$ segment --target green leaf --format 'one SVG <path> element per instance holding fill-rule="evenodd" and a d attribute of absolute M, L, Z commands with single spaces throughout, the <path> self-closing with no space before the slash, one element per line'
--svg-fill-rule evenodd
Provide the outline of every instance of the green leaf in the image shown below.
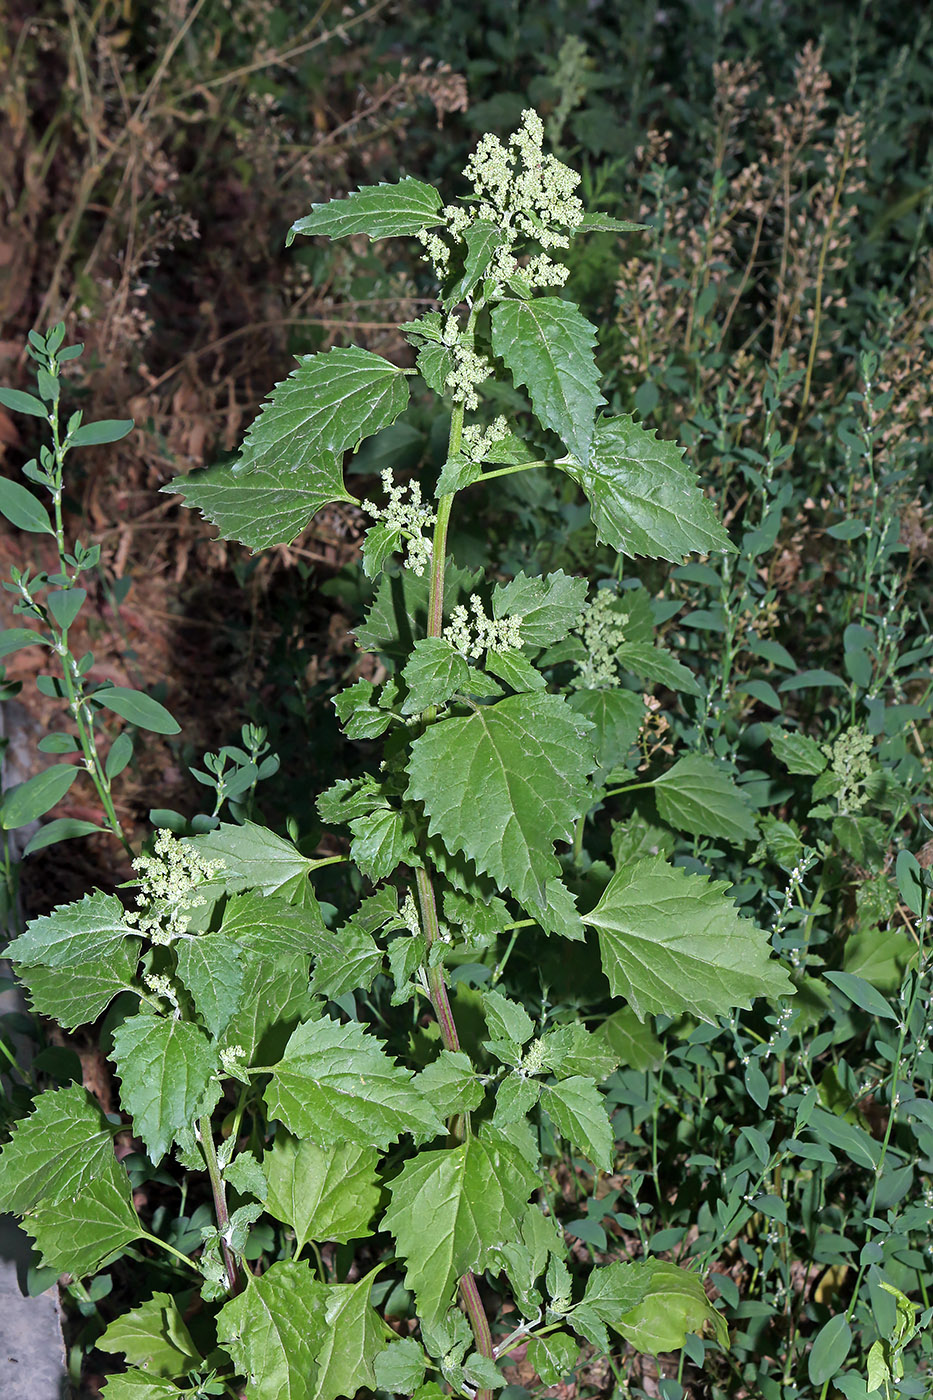
<path fill-rule="evenodd" d="M 562 1136 L 572 1145 L 584 1153 L 600 1170 L 612 1171 L 614 1135 L 603 1100 L 592 1078 L 573 1076 L 557 1083 L 543 1086 L 540 1101 Z"/>
<path fill-rule="evenodd" d="M 45 508 L 30 491 L 19 483 L 0 477 L 0 511 L 16 528 L 32 533 L 46 533 L 55 536 L 55 530 Z"/>
<path fill-rule="evenodd" d="M 396 1066 L 376 1039 L 367 1035 L 356 1021 L 342 1026 L 326 1017 L 300 1025 L 292 1034 L 283 1057 L 275 1067 L 264 1097 L 270 1116 L 280 1119 L 294 1136 L 310 1138 L 325 1147 L 343 1141 L 385 1149 L 407 1131 L 419 1137 L 443 1131 L 443 1122 L 412 1081 L 412 1072 Z"/>
<path fill-rule="evenodd" d="M 678 562 L 689 553 L 735 552 L 708 499 L 696 484 L 695 474 L 681 461 L 684 449 L 677 444 L 658 440 L 654 431 L 647 431 L 629 415 L 602 419 L 596 428 L 591 454 L 582 454 L 567 443 L 576 460 L 555 463 L 579 484 L 589 500 L 598 539 L 624 555 L 663 559 Z"/>
<path fill-rule="evenodd" d="M 131 939 L 134 947 L 138 947 L 138 936 L 123 923 L 123 908 L 117 897 L 99 891 L 29 922 L 24 933 L 7 946 L 6 955 L 17 962 L 60 968 L 78 967 L 99 959 L 105 963 L 116 956 L 125 940 Z"/>
<path fill-rule="evenodd" d="M 301 473 L 302 484 L 311 484 L 319 470 L 318 463 L 326 459 L 325 474 L 330 475 L 329 463 L 348 449 L 356 450 L 363 438 L 391 424 L 408 404 L 409 394 L 407 379 L 398 366 L 356 345 L 302 357 L 287 379 L 277 385 L 248 430 L 239 457 L 232 469 L 236 477 L 257 471 Z M 333 499 L 352 499 L 342 490 Z"/>
<path fill-rule="evenodd" d="M 539 1183 L 537 1173 L 504 1138 L 492 1135 L 484 1140 L 473 1136 L 456 1148 L 422 1152 L 407 1162 L 390 1186 L 393 1201 L 382 1222 L 397 1240 L 398 1252 L 406 1261 L 406 1284 L 416 1295 L 419 1316 L 433 1327 L 441 1322 L 452 1299 L 457 1280 L 468 1271 L 482 1271 L 493 1259 L 495 1249 L 514 1237 L 528 1197 Z"/>
<path fill-rule="evenodd" d="M 599 1083 L 605 1081 L 619 1065 L 621 1057 L 604 1042 L 577 1021 L 568 1021 L 548 1031 L 541 1039 L 544 1066 L 561 1079 L 576 1075 L 582 1075 Z"/>
<path fill-rule="evenodd" d="M 296 235 L 340 237 L 363 233 L 373 239 L 395 236 L 415 235 L 423 228 L 435 226 L 440 223 L 441 197 L 432 186 L 407 176 L 396 184 L 381 183 L 360 188 L 346 197 L 312 205 L 312 213 L 292 224 L 286 239 L 286 246 L 290 245 Z"/>
<path fill-rule="evenodd" d="M 290 901 L 307 881 L 309 871 L 314 867 L 315 861 L 300 854 L 294 843 L 250 821 L 241 824 L 223 823 L 214 831 L 186 839 L 204 859 L 219 862 L 223 868 L 225 888 L 230 892 L 253 888 L 267 895 L 279 894 Z"/>
<path fill-rule="evenodd" d="M 462 1364 L 462 1377 L 477 1387 L 495 1390 L 503 1387 L 507 1384 L 505 1378 L 493 1359 L 474 1350 L 465 1359 Z"/>
<path fill-rule="evenodd" d="M 624 220 L 618 220 L 600 212 L 584 213 L 573 233 L 602 232 L 624 232 L 649 231 L 652 226 Z"/>
<path fill-rule="evenodd" d="M 543 691 L 547 683 L 543 675 L 517 650 L 507 650 L 499 652 L 491 649 L 486 654 L 485 669 L 505 682 L 515 692 Z"/>
<path fill-rule="evenodd" d="M 544 911 L 533 910 L 538 922 L 545 933 L 552 934 L 574 941 L 582 942 L 585 938 L 585 932 L 580 915 L 576 907 L 576 896 L 559 880 L 549 880 L 545 888 L 546 907 Z"/>
<path fill-rule="evenodd" d="M 183 937 L 175 941 L 178 976 L 192 995 L 198 1016 L 212 1036 L 220 1036 L 237 1009 L 243 982 L 242 953 L 225 931 Z"/>
<path fill-rule="evenodd" d="M 484 1089 L 468 1056 L 463 1051 L 453 1052 L 444 1049 L 419 1075 L 416 1082 L 420 1091 L 433 1106 L 441 1118 L 446 1119 L 457 1113 L 469 1112 L 479 1107 L 484 1097 Z"/>
<path fill-rule="evenodd" d="M 394 1394 L 412 1395 L 423 1383 L 427 1362 L 427 1358 L 420 1344 L 412 1337 L 406 1337 L 390 1344 L 375 1360 L 374 1366 L 375 1384 L 378 1389 Z"/>
<path fill-rule="evenodd" d="M 126 1373 L 108 1377 L 105 1382 L 105 1388 L 102 1392 L 106 1400 L 177 1400 L 179 1393 L 172 1380 L 151 1376 L 137 1369 L 130 1369 Z"/>
<path fill-rule="evenodd" d="M 640 731 L 645 716 L 645 707 L 642 697 L 630 691 L 621 689 L 591 690 L 582 689 L 572 693 L 566 697 L 571 708 L 591 721 L 595 730 L 597 762 L 600 769 L 609 770 L 623 762 Z"/>
<path fill-rule="evenodd" d="M 582 920 L 598 930 L 603 966 L 613 994 L 625 997 L 637 1015 L 689 1013 L 710 1021 L 734 1007 L 749 1008 L 756 997 L 780 998 L 794 994 L 788 973 L 771 957 L 766 934 L 740 915 L 734 904 L 722 897 L 730 885 L 687 873 L 656 857 L 643 859 L 616 872 L 595 909 Z"/>
<path fill-rule="evenodd" d="M 810 737 L 800 733 L 784 730 L 774 725 L 768 725 L 766 729 L 776 758 L 792 774 L 815 776 L 823 772 L 827 765 L 827 759 L 818 743 Z"/>
<path fill-rule="evenodd" d="M 497 1130 L 501 1130 L 517 1122 L 525 1122 L 541 1096 L 541 1085 L 538 1080 L 511 1073 L 499 1082 L 496 1093 L 495 1115 L 493 1121 L 493 1127 Z M 492 1048 L 500 1048 L 506 1053 L 507 1042 L 494 1042 Z"/>
<path fill-rule="evenodd" d="M 886 928 L 870 928 L 856 930 L 846 939 L 843 960 L 844 971 L 862 978 L 878 990 L 887 994 L 895 993 L 900 987 L 906 965 L 916 955 L 916 947 L 905 938 L 893 939 L 891 931 Z"/>
<path fill-rule="evenodd" d="M 225 1304 L 216 1318 L 218 1344 L 231 1354 L 236 1369 L 246 1376 L 251 1400 L 315 1400 L 318 1375 L 316 1357 L 325 1328 L 326 1287 L 317 1281 L 308 1265 L 297 1260 L 275 1261 L 261 1277 L 249 1276 L 245 1291 Z"/>
<path fill-rule="evenodd" d="M 495 990 L 490 990 L 483 993 L 483 1011 L 490 1038 L 494 1040 L 511 1042 L 518 1049 L 524 1046 L 534 1034 L 534 1023 L 522 1006 Z"/>
<path fill-rule="evenodd" d="M 527 1349 L 527 1358 L 544 1386 L 557 1386 L 572 1375 L 580 1358 L 580 1342 L 566 1332 L 557 1332 L 544 1337 L 534 1337 L 529 1341 Z"/>
<path fill-rule="evenodd" d="M 896 884 L 901 897 L 911 912 L 918 916 L 922 914 L 924 885 L 922 869 L 916 857 L 910 851 L 902 850 L 898 852 L 895 867 Z"/>
<path fill-rule="evenodd" d="M 870 1014 L 883 1019 L 898 1020 L 898 1011 L 868 982 L 860 977 L 847 972 L 827 972 L 823 975 L 841 990 L 850 1002 Z"/>
<path fill-rule="evenodd" d="M 4 387 L 0 387 L 0 404 L 14 412 L 18 412 L 48 420 L 49 416 L 49 411 L 42 401 L 27 392 Z"/>
<path fill-rule="evenodd" d="M 144 730 L 165 735 L 172 735 L 180 732 L 180 726 L 163 705 L 143 692 L 123 687 L 112 686 L 93 692 L 92 697 L 93 702 L 116 713 Z"/>
<path fill-rule="evenodd" d="M 255 891 L 231 896 L 227 901 L 222 920 L 222 931 L 246 952 L 265 957 L 281 954 L 296 954 L 306 958 L 319 955 L 331 948 L 335 935 L 325 928 L 319 907 L 298 907 L 277 896 Z"/>
<path fill-rule="evenodd" d="M 709 1303 L 700 1277 L 668 1262 L 654 1260 L 646 1292 L 641 1301 L 632 1309 L 614 1321 L 607 1319 L 609 1325 L 640 1352 L 653 1355 L 682 1349 L 688 1333 L 700 1333 L 706 1323 L 711 1324 L 722 1347 L 729 1347 L 728 1329 L 724 1317 Z"/>
<path fill-rule="evenodd" d="M 87 597 L 86 590 L 79 588 L 74 587 L 66 589 L 52 590 L 48 592 L 46 600 L 50 611 L 59 628 L 63 631 L 67 630 L 73 623 Z"/>
<path fill-rule="evenodd" d="M 376 1384 L 373 1363 L 386 1344 L 387 1328 L 369 1301 L 373 1278 L 371 1272 L 355 1283 L 333 1285 L 328 1288 L 325 1306 L 325 1325 L 315 1359 L 318 1367 L 318 1378 L 313 1400 L 336 1400 L 340 1397 L 354 1397 L 362 1387 L 372 1392 Z"/>
<path fill-rule="evenodd" d="M 0 658 L 5 657 L 20 649 L 38 644 L 43 645 L 50 645 L 48 641 L 32 629 L 19 627 L 3 630 L 0 634 Z"/>
<path fill-rule="evenodd" d="M 675 691 L 695 695 L 700 695 L 700 688 L 691 671 L 664 649 L 645 644 L 624 642 L 616 651 L 616 659 L 623 668 L 638 677 L 664 685 Z"/>
<path fill-rule="evenodd" d="M 618 1058 L 618 1062 L 628 1068 L 640 1071 L 655 1069 L 661 1062 L 664 1056 L 663 1047 L 647 1023 L 642 1022 L 629 1007 L 623 1007 L 608 1017 L 598 1025 L 592 1035 L 597 1045 Z"/>
<path fill-rule="evenodd" d="M 368 991 L 383 966 L 384 959 L 382 951 L 367 931 L 350 922 L 331 936 L 329 947 L 318 955 L 312 982 L 312 993 L 327 998 L 337 998 L 353 990 Z"/>
<path fill-rule="evenodd" d="M 443 705 L 455 692 L 467 689 L 469 668 L 465 659 L 447 640 L 439 637 L 422 638 L 415 642 L 411 657 L 402 670 L 402 676 L 408 688 L 408 693 L 402 706 L 402 712 L 407 715 L 419 713 L 431 705 Z"/>
<path fill-rule="evenodd" d="M 383 808 L 348 823 L 353 836 L 350 848 L 351 857 L 362 873 L 375 883 L 387 877 L 403 862 L 412 867 L 422 864 L 415 850 L 415 834 L 406 825 L 403 813 L 393 809 Z"/>
<path fill-rule="evenodd" d="M 43 815 L 58 803 L 67 793 L 81 770 L 78 766 L 70 764 L 57 764 L 45 769 L 7 791 L 0 808 L 0 820 L 4 829 L 11 830 L 26 826 Z"/>
<path fill-rule="evenodd" d="M 808 1374 L 813 1386 L 824 1386 L 840 1371 L 851 1350 L 853 1335 L 845 1312 L 830 1318 L 815 1337 L 808 1359 Z"/>
<path fill-rule="evenodd" d="M 38 1095 L 33 1112 L 15 1122 L 11 1138 L 0 1151 L 0 1211 L 21 1215 L 46 1197 L 56 1198 L 80 1193 L 89 1182 L 103 1176 L 113 1158 L 113 1138 L 99 1108 L 82 1086 L 74 1084 L 61 1089 L 47 1090 Z"/>
<path fill-rule="evenodd" d="M 364 541 L 362 555 L 363 571 L 368 578 L 374 579 L 381 573 L 387 559 L 398 550 L 402 539 L 401 527 L 384 524 L 375 524 L 367 531 Z"/>
<path fill-rule="evenodd" d="M 554 297 L 539 297 L 530 301 L 508 300 L 497 303 L 491 310 L 492 348 L 511 373 L 516 386 L 526 386 L 538 421 L 556 433 L 575 457 L 586 466 L 590 462 L 596 411 L 605 401 L 598 388 L 599 376 L 593 353 L 597 332 L 573 303 Z"/>
<path fill-rule="evenodd" d="M 201 1359 L 173 1297 L 168 1292 L 155 1292 L 153 1296 L 128 1312 L 114 1319 L 95 1343 L 96 1347 L 105 1352 L 124 1355 L 128 1363 L 137 1365 L 151 1375 L 167 1378 L 180 1377 L 199 1366 Z"/>
<path fill-rule="evenodd" d="M 108 444 L 124 439 L 133 429 L 135 425 L 134 420 L 101 420 L 90 424 L 83 424 L 68 436 L 68 447 L 75 447 Z"/>
<path fill-rule="evenodd" d="M 510 233 L 498 223 L 491 220 L 477 219 L 466 227 L 463 234 L 466 249 L 462 274 L 445 299 L 446 304 L 453 306 L 469 295 L 484 276 L 496 251 L 509 242 Z"/>
<path fill-rule="evenodd" d="M 111 779 L 115 778 L 124 770 L 131 760 L 133 755 L 133 741 L 129 734 L 123 730 L 114 740 L 107 755 L 105 768 L 106 776 Z"/>
<path fill-rule="evenodd" d="M 108 958 L 70 965 L 65 968 L 50 968 L 43 966 L 18 966 L 18 975 L 28 988 L 31 1006 L 35 1013 L 52 1019 L 69 1031 L 96 1020 L 119 992 L 135 989 L 135 975 L 139 958 L 140 940 L 127 938 Z"/>
<path fill-rule="evenodd" d="M 182 495 L 187 507 L 200 509 L 203 518 L 218 526 L 222 538 L 239 541 L 254 553 L 278 544 L 290 544 L 323 506 L 332 502 L 355 500 L 344 487 L 341 462 L 336 454 L 321 452 L 313 472 L 294 473 L 287 464 L 269 468 L 254 468 L 244 477 L 235 477 L 227 465 L 214 466 L 188 476 L 177 477 L 160 489 L 164 493 Z"/>
<path fill-rule="evenodd" d="M 23 854 L 27 855 L 63 841 L 98 832 L 109 832 L 110 828 L 72 818 L 57 818 L 41 827 L 25 846 Z"/>
<path fill-rule="evenodd" d="M 362 678 L 333 698 L 334 708 L 348 738 L 359 740 L 367 740 L 375 738 L 382 734 L 392 722 L 392 714 L 387 710 L 371 703 L 375 688 L 372 681 Z"/>
<path fill-rule="evenodd" d="M 264 1209 L 296 1232 L 296 1257 L 308 1241 L 344 1243 L 373 1234 L 372 1220 L 380 1199 L 377 1170 L 378 1154 L 376 1148 L 339 1141 L 327 1149 L 307 1140 L 299 1141 L 279 1129 L 271 1149 L 262 1158 L 269 1188 Z"/>
<path fill-rule="evenodd" d="M 118 1164 L 112 1154 L 101 1175 L 86 1183 L 78 1190 L 52 1200 L 47 1196 L 28 1212 L 22 1223 L 32 1236 L 42 1256 L 41 1267 L 54 1269 L 56 1273 L 69 1273 L 79 1278 L 95 1272 L 110 1255 L 137 1239 L 142 1232 L 142 1227 L 132 1203 L 129 1179 L 123 1167 Z"/>
<path fill-rule="evenodd" d="M 280 951 L 266 955 L 252 954 L 245 957 L 243 981 L 239 1007 L 224 1031 L 220 1044 L 224 1048 L 239 1046 L 246 1052 L 246 1065 L 256 1062 L 266 1064 L 281 1054 L 290 1031 L 303 1018 L 313 1013 L 308 987 L 308 956 Z"/>
<path fill-rule="evenodd" d="M 453 368 L 453 354 L 447 346 L 440 344 L 426 344 L 419 349 L 416 358 L 416 363 L 418 371 L 427 386 L 436 394 L 443 397 L 447 392 L 446 380 Z M 479 472 L 478 468 L 475 475 L 478 480 Z M 440 490 L 438 494 L 444 494 Z"/>
<path fill-rule="evenodd" d="M 493 615 L 497 620 L 515 616 L 522 617 L 520 632 L 523 644 L 535 647 L 544 647 L 565 637 L 579 620 L 586 600 L 587 582 L 585 578 L 569 576 L 559 570 L 544 577 L 528 576 L 520 572 L 508 583 L 495 585 L 492 596 Z"/>
<path fill-rule="evenodd" d="M 701 755 L 689 754 L 680 759 L 654 782 L 653 790 L 660 817 L 677 830 L 692 834 L 720 837 L 738 845 L 757 838 L 758 831 L 748 800 L 725 769 L 713 759 Z"/>
<path fill-rule="evenodd" d="M 592 748 L 582 719 L 576 717 L 561 697 L 537 693 L 514 696 L 477 710 L 470 717 L 441 720 L 412 743 L 407 796 L 423 802 L 430 820 L 429 835 L 439 835 L 449 852 L 464 852 L 480 871 L 492 875 L 501 890 L 510 889 L 523 905 L 544 908 L 546 880 L 559 876 L 560 866 L 553 852 L 554 841 L 571 839 L 574 821 L 587 806 L 588 788 L 586 780 L 593 767 Z"/>
<path fill-rule="evenodd" d="M 204 1101 L 213 1079 L 220 1071 L 218 1052 L 199 1027 L 172 1017 L 138 1014 L 125 1021 L 114 1030 L 112 1059 L 122 1083 L 121 1102 L 133 1118 L 134 1130 L 143 1140 L 156 1166 L 170 1148 L 178 1129 L 188 1126 L 197 1114 L 207 1111 Z M 219 1084 L 213 1088 L 214 1102 L 219 1095 Z"/>
<path fill-rule="evenodd" d="M 624 1262 L 617 1261 L 590 1271 L 583 1297 L 573 1310 L 568 1319 L 576 1332 L 604 1350 L 608 1350 L 607 1325 L 618 1331 L 621 1319 L 644 1299 L 649 1288 L 653 1266 L 651 1261 Z"/>
<path fill-rule="evenodd" d="M 877 1169 L 881 1156 L 881 1145 L 872 1136 L 856 1123 L 849 1123 L 841 1116 L 820 1107 L 813 1108 L 807 1128 L 820 1143 L 840 1149 L 855 1165 L 872 1170 Z"/>

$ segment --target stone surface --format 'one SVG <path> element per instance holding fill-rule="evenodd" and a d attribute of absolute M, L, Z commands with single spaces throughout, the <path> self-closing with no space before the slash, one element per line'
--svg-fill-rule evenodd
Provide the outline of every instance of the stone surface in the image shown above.
<path fill-rule="evenodd" d="M 4 1400 L 68 1400 L 72 1393 L 67 1377 L 57 1289 L 50 1290 L 36 1297 L 25 1297 L 20 1285 L 25 1286 L 25 1275 L 30 1255 L 30 1241 L 9 1216 L 0 1217 L 0 1394 Z"/>
<path fill-rule="evenodd" d="M 67 1378 L 57 1287 L 35 1297 L 26 1296 L 26 1273 L 30 1258 L 30 1241 L 11 1216 L 0 1216 L 0 1397 L 4 1400 L 69 1400 L 73 1392 Z M 2 786 L 7 787 L 30 776 L 23 723 L 16 721 L 26 713 L 15 701 L 0 705 L 0 736 L 6 731 L 10 741 L 3 761 Z M 22 992 L 17 987 L 0 994 L 0 1015 L 28 1010 Z M 11 846 L 17 840 L 21 849 L 32 833 L 28 830 L 11 833 Z M 26 1058 L 29 1041 L 13 1036 L 16 1052 Z M 2 971 L 9 973 L 9 963 L 2 963 Z"/>

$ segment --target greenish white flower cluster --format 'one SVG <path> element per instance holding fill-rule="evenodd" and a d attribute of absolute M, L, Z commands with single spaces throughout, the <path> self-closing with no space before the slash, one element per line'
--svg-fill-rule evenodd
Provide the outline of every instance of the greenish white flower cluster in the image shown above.
<path fill-rule="evenodd" d="M 436 521 L 436 515 L 422 500 L 420 484 L 416 482 L 395 486 L 390 468 L 385 468 L 380 475 L 389 500 L 381 507 L 368 500 L 362 501 L 362 508 L 374 518 L 392 529 L 400 529 L 406 540 L 406 567 L 420 577 L 430 565 L 432 556 L 432 541 L 422 533 L 432 528 Z"/>
<path fill-rule="evenodd" d="M 841 734 L 835 741 L 822 746 L 834 774 L 842 780 L 842 786 L 834 792 L 840 815 L 853 815 L 859 812 L 871 798 L 874 774 L 871 760 L 872 740 L 865 730 L 857 726 L 852 726 Z"/>
<path fill-rule="evenodd" d="M 504 238 L 492 257 L 485 275 L 500 283 L 519 276 L 528 290 L 564 285 L 569 270 L 549 256 L 548 250 L 569 248 L 569 233 L 579 225 L 584 215 L 583 204 L 574 192 L 581 177 L 551 154 L 543 153 L 544 126 L 538 114 L 529 108 L 523 113 L 521 126 L 504 145 L 494 134 L 484 135 L 462 173 L 473 183 L 473 196 L 466 206 L 450 205 L 443 210 L 449 232 L 461 243 L 468 227 L 477 221 L 496 224 Z M 439 234 L 424 228 L 417 234 L 438 279 L 444 281 L 450 270 L 450 248 Z M 544 251 L 532 254 L 522 265 L 515 253 L 517 243 L 533 239 Z"/>
<path fill-rule="evenodd" d="M 450 346 L 453 365 L 445 380 L 446 387 L 451 391 L 454 402 L 463 403 L 466 409 L 473 410 L 478 406 L 477 387 L 492 375 L 493 369 L 490 361 L 460 339 L 456 339 Z"/>
<path fill-rule="evenodd" d="M 169 977 L 165 974 L 155 973 L 146 973 L 143 977 L 144 984 L 157 997 L 167 1000 L 171 1006 L 174 1019 L 180 1019 L 181 1011 L 176 992 Z"/>
<path fill-rule="evenodd" d="M 473 595 L 470 600 L 471 617 L 465 605 L 458 605 L 452 610 L 451 621 L 443 635 L 463 657 L 479 658 L 486 650 L 501 652 L 519 649 L 523 645 L 520 633 L 522 619 L 519 615 L 497 620 L 487 617 L 480 597 Z"/>
<path fill-rule="evenodd" d="M 199 886 L 212 880 L 222 867 L 221 863 L 203 859 L 194 848 L 177 839 L 168 830 L 161 830 L 156 837 L 153 855 L 142 854 L 133 860 L 133 867 L 140 875 L 140 889 L 136 899 L 137 909 L 124 912 L 124 922 L 135 927 L 154 944 L 166 945 L 188 931 L 190 911 L 206 902 L 198 890 Z"/>
<path fill-rule="evenodd" d="M 616 654 L 625 639 L 626 616 L 619 611 L 619 598 L 613 589 L 599 589 L 594 599 L 585 608 L 582 623 L 574 629 L 581 638 L 587 653 L 586 661 L 577 662 L 578 673 L 571 683 L 576 688 L 600 688 L 617 687 L 619 683 Z"/>
<path fill-rule="evenodd" d="M 413 895 L 409 889 L 406 894 L 400 909 L 400 917 L 411 936 L 416 938 L 421 932 L 421 926 L 418 912 Z"/>
<path fill-rule="evenodd" d="M 484 429 L 479 425 L 468 425 L 463 428 L 461 439 L 461 451 L 468 460 L 477 464 L 481 463 L 494 445 L 507 437 L 509 432 L 507 420 L 504 416 L 498 416 L 488 428 Z"/>

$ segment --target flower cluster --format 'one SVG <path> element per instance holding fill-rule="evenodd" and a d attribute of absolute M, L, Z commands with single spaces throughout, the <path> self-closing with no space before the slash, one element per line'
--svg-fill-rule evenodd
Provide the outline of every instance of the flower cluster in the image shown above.
<path fill-rule="evenodd" d="M 409 889 L 406 894 L 400 910 L 400 916 L 410 935 L 416 938 L 421 932 L 420 919 L 413 895 Z"/>
<path fill-rule="evenodd" d="M 465 605 L 457 605 L 452 611 L 450 624 L 444 631 L 444 638 L 465 657 L 479 658 L 486 650 L 501 652 L 519 649 L 522 645 L 520 630 L 522 618 L 518 616 L 495 620 L 486 616 L 482 601 L 474 594 L 470 601 L 471 618 Z"/>
<path fill-rule="evenodd" d="M 491 448 L 506 437 L 509 430 L 505 416 L 498 416 L 488 428 L 484 429 L 477 425 L 469 425 L 463 428 L 461 439 L 461 451 L 470 462 L 478 464 L 484 461 Z"/>
<path fill-rule="evenodd" d="M 586 607 L 580 625 L 574 629 L 581 638 L 587 654 L 586 659 L 577 663 L 578 673 L 571 683 L 576 688 L 606 688 L 619 686 L 616 652 L 625 639 L 627 616 L 620 612 L 620 601 L 613 589 L 605 588 L 599 590 L 593 600 Z"/>
<path fill-rule="evenodd" d="M 432 528 L 436 520 L 436 514 L 422 501 L 420 484 L 416 482 L 394 486 L 391 469 L 385 468 L 380 475 L 388 498 L 387 504 L 381 507 L 368 500 L 362 501 L 362 508 L 374 518 L 392 529 L 399 529 L 406 539 L 406 567 L 420 577 L 431 563 L 432 553 L 432 542 L 423 532 Z"/>
<path fill-rule="evenodd" d="M 178 840 L 168 830 L 161 830 L 156 837 L 153 855 L 142 854 L 133 861 L 133 866 L 140 876 L 140 888 L 136 901 L 138 908 L 124 913 L 124 923 L 134 926 L 154 944 L 166 945 L 188 931 L 190 912 L 205 903 L 204 896 L 198 892 L 199 886 L 212 880 L 222 867 L 219 862 L 203 860 L 194 848 Z"/>
<path fill-rule="evenodd" d="M 453 365 L 446 378 L 446 387 L 451 390 L 454 401 L 458 403 L 462 402 L 468 410 L 475 410 L 478 405 L 477 387 L 492 375 L 492 366 L 486 357 L 478 353 L 470 346 L 457 339 L 450 347 Z"/>
<path fill-rule="evenodd" d="M 581 177 L 542 148 L 544 128 L 540 117 L 530 108 L 523 113 L 521 128 L 510 137 L 507 146 L 491 133 L 483 137 L 462 172 L 473 184 L 473 195 L 467 207 L 452 205 L 443 209 L 448 230 L 459 243 L 463 241 L 466 229 L 476 220 L 497 225 L 504 239 L 493 255 L 485 275 L 501 283 L 519 277 L 527 290 L 563 285 L 569 270 L 551 258 L 547 250 L 568 248 L 569 234 L 583 219 L 583 205 L 574 192 Z M 418 235 L 436 275 L 443 281 L 450 269 L 450 249 L 440 235 L 425 228 Z M 533 239 L 544 251 L 530 256 L 522 265 L 514 253 L 517 242 Z"/>
<path fill-rule="evenodd" d="M 839 814 L 850 815 L 860 812 L 873 795 L 873 772 L 871 759 L 872 739 L 864 729 L 852 725 L 833 742 L 822 745 L 823 751 L 829 760 L 832 771 L 841 782 L 835 793 Z"/>

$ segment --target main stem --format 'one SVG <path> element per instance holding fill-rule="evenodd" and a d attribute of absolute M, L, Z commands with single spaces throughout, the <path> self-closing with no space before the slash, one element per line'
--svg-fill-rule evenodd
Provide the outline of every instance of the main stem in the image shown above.
<path fill-rule="evenodd" d="M 428 615 L 428 637 L 438 637 L 442 635 L 447 535 L 454 493 L 440 497 L 434 534 Z M 472 1328 L 476 1348 L 479 1354 L 492 1360 L 494 1352 L 490 1328 L 475 1276 L 469 1271 L 459 1281 L 460 1295 Z M 460 1044 L 442 966 L 433 966 L 427 972 L 430 995 L 445 1048 L 453 1052 L 459 1050 Z M 436 900 L 430 875 L 425 868 L 418 868 L 416 877 L 422 925 L 428 950 L 439 934 Z M 464 406 L 458 403 L 452 413 L 448 449 L 448 459 L 459 453 L 463 426 Z M 460 1140 L 469 1136 L 471 1130 L 469 1115 L 454 1115 L 449 1124 L 451 1136 Z M 478 1390 L 475 1400 L 493 1400 L 492 1390 Z M 436 708 L 431 706 L 424 716 L 429 724 L 436 716 Z"/>
<path fill-rule="evenodd" d="M 240 1291 L 241 1282 L 236 1260 L 226 1238 L 230 1223 L 224 1184 L 216 1152 L 209 1114 L 198 1120 L 199 1137 L 211 1185 L 218 1230 L 221 1237 L 221 1252 L 231 1296 L 236 1296 Z"/>

